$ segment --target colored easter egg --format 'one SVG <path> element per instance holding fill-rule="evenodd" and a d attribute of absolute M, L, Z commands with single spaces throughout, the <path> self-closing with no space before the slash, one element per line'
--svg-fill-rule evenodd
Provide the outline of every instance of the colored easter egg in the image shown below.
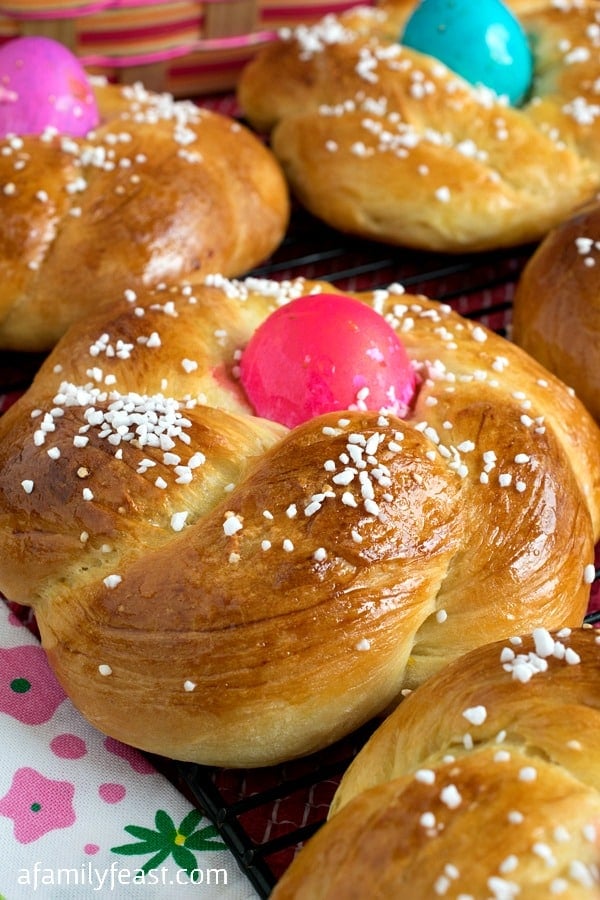
<path fill-rule="evenodd" d="M 87 75 L 77 58 L 63 45 L 57 41 L 39 35 L 10 40 L 0 48 L 0 137 L 10 134 L 27 135 L 40 135 L 48 128 L 53 128 L 62 134 L 74 137 L 82 137 L 99 123 L 99 115 L 96 100 Z"/>
<path fill-rule="evenodd" d="M 399 41 L 404 45 L 440 60 L 452 70 L 474 85 L 484 85 L 499 95 L 507 96 L 512 105 L 519 105 L 526 96 L 532 80 L 533 68 L 531 50 L 525 32 L 511 11 L 499 0 L 422 0 L 407 22 Z"/>
<path fill-rule="evenodd" d="M 299 298 L 278 309 L 260 325 L 243 352 L 240 365 L 241 382 L 257 415 L 292 427 L 326 412 L 354 409 L 384 410 L 399 416 L 405 414 L 415 390 L 415 375 L 405 349 L 395 332 L 382 316 L 366 304 L 345 295 L 331 294 L 315 294 Z"/>

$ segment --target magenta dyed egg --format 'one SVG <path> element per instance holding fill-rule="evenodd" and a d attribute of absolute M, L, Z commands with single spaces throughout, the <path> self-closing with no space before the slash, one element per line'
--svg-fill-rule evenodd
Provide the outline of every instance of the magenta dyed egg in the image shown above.
<path fill-rule="evenodd" d="M 96 100 L 87 75 L 77 58 L 62 44 L 49 38 L 38 36 L 15 38 L 0 47 L 0 137 L 10 134 L 27 135 L 39 135 L 49 127 L 55 128 L 59 133 L 74 137 L 84 136 L 99 123 L 99 114 Z"/>
<path fill-rule="evenodd" d="M 326 412 L 354 409 L 384 410 L 399 416 L 405 415 L 415 390 L 415 376 L 405 349 L 395 332 L 382 316 L 364 303 L 345 295 L 317 294 L 301 297 L 278 309 L 260 325 L 243 352 L 240 365 L 241 382 L 257 415 L 292 427 Z"/>

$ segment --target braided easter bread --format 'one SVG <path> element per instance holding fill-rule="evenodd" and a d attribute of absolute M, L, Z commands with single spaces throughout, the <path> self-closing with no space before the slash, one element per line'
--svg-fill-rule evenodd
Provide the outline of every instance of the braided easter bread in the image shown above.
<path fill-rule="evenodd" d="M 94 88 L 101 118 L 100 125 L 84 138 L 8 137 L 0 142 L 0 193 L 3 199 L 0 220 L 0 348 L 33 351 L 49 350 L 73 320 L 95 308 L 115 291 L 173 280 L 194 273 L 221 272 L 240 275 L 267 257 L 282 239 L 288 222 L 288 188 L 272 155 L 255 135 L 226 116 L 134 86 L 118 87 L 96 82 Z"/>
<path fill-rule="evenodd" d="M 314 214 L 339 230 L 385 242 L 445 252 L 475 251 L 537 240 L 600 187 L 600 112 L 598 88 L 600 73 L 600 3 L 590 0 L 573 3 L 515 1 L 511 4 L 531 44 L 534 68 L 531 91 L 522 105 L 512 107 L 488 91 L 469 84 L 432 57 L 397 43 L 415 1 L 390 0 L 375 8 L 358 8 L 337 17 L 330 15 L 313 28 L 296 28 L 258 53 L 242 74 L 238 90 L 240 104 L 252 126 L 270 134 L 271 144 L 297 197 Z"/>
<path fill-rule="evenodd" d="M 590 629 L 553 633 L 538 628 L 532 635 L 480 647 L 444 669 L 400 704 L 353 761 L 334 798 L 328 822 L 298 855 L 272 895 L 274 900 L 347 900 L 354 897 L 467 898 L 521 898 L 540 900 L 556 896 L 577 900 L 599 896 L 598 842 L 600 817 L 600 638 Z"/>
<path fill-rule="evenodd" d="M 129 294 L 74 325 L 47 358 L 30 388 L 0 420 L 0 589 L 9 599 L 34 606 L 50 664 L 75 704 L 100 730 L 131 744 L 166 756 L 233 766 L 263 765 L 310 752 L 350 732 L 461 653 L 474 646 L 546 623 L 550 627 L 581 624 L 589 597 L 595 541 L 600 533 L 600 439 L 595 422 L 566 388 L 513 344 L 428 298 L 406 295 L 400 286 L 356 296 L 383 315 L 402 338 L 419 386 L 404 420 L 360 407 L 322 415 L 290 429 L 254 415 L 237 376 L 240 351 L 274 310 L 307 293 L 337 294 L 327 283 L 232 280 L 209 275 L 201 282 Z"/>
<path fill-rule="evenodd" d="M 600 423 L 600 204 L 596 202 L 581 209 L 550 232 L 527 263 L 517 284 L 513 307 L 513 336 L 515 341 L 573 389 L 595 418 Z"/>

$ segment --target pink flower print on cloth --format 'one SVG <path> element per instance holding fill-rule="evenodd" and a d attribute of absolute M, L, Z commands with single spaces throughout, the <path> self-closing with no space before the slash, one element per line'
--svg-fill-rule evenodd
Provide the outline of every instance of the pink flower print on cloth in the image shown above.
<path fill-rule="evenodd" d="M 49 779 L 34 769 L 25 766 L 15 772 L 12 784 L 8 792 L 0 801 L 0 815 L 10 818 L 14 821 L 14 836 L 19 843 L 29 843 L 38 839 L 49 831 L 71 827 L 77 818 L 72 803 L 75 790 L 74 783 Z"/>
<path fill-rule="evenodd" d="M 0 650 L 0 710 L 25 724 L 36 725 L 49 721 L 65 698 L 64 692 L 58 683 L 48 664 L 44 650 L 38 646 L 31 645 Z"/>
<path fill-rule="evenodd" d="M 104 741 L 104 745 L 107 751 L 123 759 L 128 762 L 132 769 L 139 774 L 152 774 L 156 771 L 151 763 L 136 749 L 128 745 L 122 743 L 110 737 L 106 737 Z"/>

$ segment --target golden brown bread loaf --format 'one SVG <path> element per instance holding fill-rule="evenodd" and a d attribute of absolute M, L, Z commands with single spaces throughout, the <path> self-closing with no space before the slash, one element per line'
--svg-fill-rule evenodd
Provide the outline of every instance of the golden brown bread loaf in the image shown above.
<path fill-rule="evenodd" d="M 599 3 L 591 0 L 574 3 L 511 2 L 531 42 L 535 68 L 531 93 L 524 105 L 512 108 L 485 91 L 472 87 L 431 57 L 402 46 L 396 41 L 415 2 L 392 0 L 374 9 L 367 7 L 327 18 L 311 29 L 297 28 L 259 52 L 242 73 L 238 93 L 241 106 L 252 126 L 267 133 L 297 198 L 314 214 L 339 230 L 385 242 L 445 252 L 475 251 L 536 241 L 600 187 L 600 121 L 597 86 L 600 75 Z"/>
<path fill-rule="evenodd" d="M 272 895 L 273 900 L 345 900 L 362 897 L 405 897 L 415 900 L 436 898 L 545 900 L 556 896 L 575 900 L 600 896 L 598 849 L 600 825 L 600 637 L 592 629 L 553 633 L 538 628 L 533 635 L 481 647 L 450 665 L 402 702 L 378 730 L 352 763 L 337 792 L 330 813 L 330 820 L 297 856 Z"/>
<path fill-rule="evenodd" d="M 544 240 L 527 263 L 516 286 L 513 307 L 513 339 L 572 388 L 596 419 L 600 423 L 600 204 L 596 202 L 583 208 L 555 228 Z"/>
<path fill-rule="evenodd" d="M 270 151 L 248 130 L 226 116 L 136 86 L 118 87 L 96 82 L 95 90 L 101 114 L 101 125 L 85 138 L 10 137 L 0 141 L 0 349 L 44 351 L 51 347 L 74 319 L 96 308 L 107 296 L 123 290 L 177 279 L 195 273 L 222 272 L 229 275 L 241 275 L 267 257 L 281 241 L 287 226 L 289 200 L 283 176 Z"/>
<path fill-rule="evenodd" d="M 253 416 L 237 377 L 239 353 L 266 315 L 294 297 L 332 287 L 310 282 L 232 281 L 209 275 L 203 282 L 129 294 L 74 325 L 46 360 L 29 391 L 0 419 L 0 589 L 8 598 L 34 607 L 49 660 L 75 705 L 101 730 L 131 744 L 166 756 L 232 766 L 262 765 L 311 752 L 352 731 L 459 654 L 481 643 L 531 629 L 541 622 L 553 627 L 581 624 L 589 597 L 595 542 L 600 532 L 600 439 L 596 423 L 565 387 L 512 344 L 428 298 L 406 295 L 399 285 L 360 296 L 385 316 L 401 336 L 420 383 L 407 420 L 361 411 L 327 414 L 291 430 Z"/>

